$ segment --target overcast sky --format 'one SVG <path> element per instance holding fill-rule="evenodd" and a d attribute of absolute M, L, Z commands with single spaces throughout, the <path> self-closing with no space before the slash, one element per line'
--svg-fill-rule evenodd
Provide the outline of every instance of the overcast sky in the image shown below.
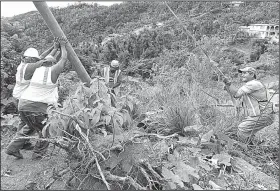
<path fill-rule="evenodd" d="M 36 10 L 36 8 L 33 3 L 32 1 L 18 1 L 20 2 L 14 1 L 1 1 L 1 18 L 2 16 L 7 17 L 12 17 L 12 16 L 28 12 Z M 49 7 L 65 7 L 72 4 L 77 3 L 79 2 L 77 1 L 46 1 Z M 89 4 L 93 3 L 97 3 L 101 5 L 105 5 L 108 6 L 117 3 L 121 3 L 121 1 L 80 1 L 83 3 L 89 3 Z"/>

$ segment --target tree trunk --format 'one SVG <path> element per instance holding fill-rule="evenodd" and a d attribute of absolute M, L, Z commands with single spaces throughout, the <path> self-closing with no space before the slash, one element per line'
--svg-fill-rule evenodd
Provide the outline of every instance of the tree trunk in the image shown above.
<path fill-rule="evenodd" d="M 38 1 L 33 1 L 33 3 L 45 21 L 48 27 L 51 31 L 54 36 L 57 37 L 66 37 L 55 18 L 51 12 L 46 2 L 44 1 L 36 2 Z M 84 67 L 77 56 L 72 47 L 70 43 L 69 42 L 66 44 L 67 56 L 70 62 L 74 68 L 77 73 L 79 78 L 84 82 L 86 86 L 89 86 L 90 84 L 91 79 Z"/>

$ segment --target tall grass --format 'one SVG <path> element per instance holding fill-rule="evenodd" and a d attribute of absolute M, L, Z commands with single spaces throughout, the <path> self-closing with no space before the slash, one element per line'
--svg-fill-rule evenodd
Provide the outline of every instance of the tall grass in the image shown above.
<path fill-rule="evenodd" d="M 155 86 L 150 86 L 146 83 L 141 84 L 142 88 L 135 92 L 143 103 L 141 108 L 143 113 L 153 110 L 163 109 L 160 121 L 166 128 L 175 129 L 179 131 L 188 126 L 201 124 L 206 127 L 213 128 L 218 131 L 223 131 L 233 124 L 229 122 L 234 118 L 234 111 L 229 108 L 219 108 L 214 105 L 218 102 L 213 98 L 204 93 L 205 92 L 213 95 L 222 102 L 226 102 L 225 98 L 228 96 L 223 89 L 223 84 L 212 80 L 213 70 L 208 62 L 204 57 L 191 54 L 182 67 L 182 60 L 177 58 L 173 61 L 175 62 L 179 60 L 180 64 L 173 63 L 173 66 L 181 66 L 180 68 L 176 67 L 166 67 L 159 75 L 154 78 Z M 172 62 L 173 56 L 166 60 L 166 63 L 161 63 L 161 66 Z M 163 57 L 160 61 L 164 62 Z"/>

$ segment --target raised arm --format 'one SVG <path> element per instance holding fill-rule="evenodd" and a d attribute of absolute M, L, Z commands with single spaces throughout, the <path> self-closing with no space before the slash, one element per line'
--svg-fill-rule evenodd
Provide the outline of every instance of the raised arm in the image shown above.
<path fill-rule="evenodd" d="M 238 98 L 242 96 L 243 95 L 237 94 L 238 90 L 238 88 L 237 88 L 232 85 L 225 85 L 224 89 L 232 96 L 235 98 Z"/>
<path fill-rule="evenodd" d="M 60 60 L 62 53 L 61 52 L 61 48 L 59 51 L 58 50 L 54 56 L 54 57 L 58 63 L 59 59 Z"/>
<path fill-rule="evenodd" d="M 30 80 L 32 78 L 33 74 L 37 68 L 41 67 L 44 61 L 42 60 L 39 61 L 35 63 L 29 63 L 26 68 L 25 74 L 24 75 L 24 79 L 26 80 Z"/>
<path fill-rule="evenodd" d="M 52 46 L 45 51 L 39 56 L 41 58 L 39 59 L 44 59 L 52 50 L 53 52 L 54 46 Z"/>
<path fill-rule="evenodd" d="M 56 83 L 57 80 L 64 67 L 64 65 L 67 60 L 67 53 L 65 45 L 66 45 L 67 41 L 66 39 L 62 39 L 60 42 L 61 52 L 61 58 L 58 63 L 53 66 L 52 65 L 51 72 L 52 70 L 51 79 L 53 83 Z"/>
<path fill-rule="evenodd" d="M 40 59 L 44 59 L 46 56 L 50 54 L 52 56 L 54 56 L 59 49 L 59 43 L 57 37 L 56 39 L 55 37 L 53 46 L 48 49 L 40 55 Z"/>
<path fill-rule="evenodd" d="M 234 87 L 228 77 L 223 77 L 223 81 L 225 85 L 224 87 L 224 91 L 225 90 L 229 93 L 231 97 L 237 98 L 241 96 L 243 95 L 238 95 L 238 97 L 236 95 L 238 91 L 238 88 Z"/>

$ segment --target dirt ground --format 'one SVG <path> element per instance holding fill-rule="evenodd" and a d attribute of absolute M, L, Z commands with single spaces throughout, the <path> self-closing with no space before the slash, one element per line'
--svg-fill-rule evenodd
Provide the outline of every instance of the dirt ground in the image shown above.
<path fill-rule="evenodd" d="M 44 188 L 52 179 L 53 169 L 55 166 L 58 170 L 63 168 L 66 166 L 64 157 L 65 153 L 58 148 L 54 148 L 53 145 L 50 145 L 48 155 L 44 158 L 36 161 L 32 160 L 31 161 L 32 151 L 20 150 L 23 155 L 24 159 L 17 160 L 15 157 L 5 154 L 5 148 L 15 132 L 11 131 L 7 132 L 5 137 L 2 136 L 1 145 L 1 190 L 44 190 Z M 64 190 L 64 184 L 62 180 L 58 180 L 52 185 L 50 190 Z M 36 142 L 32 141 L 34 144 Z"/>

